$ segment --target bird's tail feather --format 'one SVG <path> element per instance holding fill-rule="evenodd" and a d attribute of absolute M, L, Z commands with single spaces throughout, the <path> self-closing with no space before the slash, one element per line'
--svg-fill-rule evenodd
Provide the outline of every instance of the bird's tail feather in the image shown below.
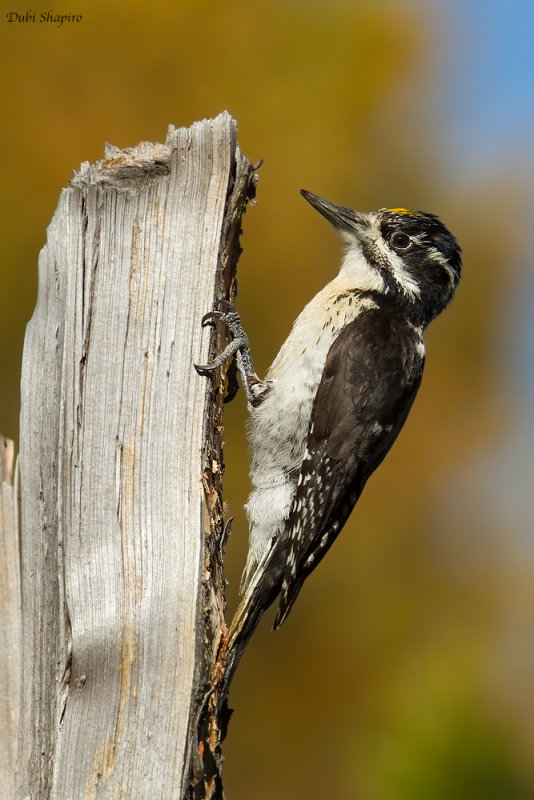
<path fill-rule="evenodd" d="M 280 542 L 265 553 L 258 565 L 241 601 L 232 621 L 229 632 L 227 650 L 228 655 L 226 669 L 220 696 L 222 701 L 226 696 L 229 690 L 231 681 L 245 649 L 260 620 L 263 613 L 273 602 L 280 591 L 283 572 L 283 556 L 280 551 Z"/>

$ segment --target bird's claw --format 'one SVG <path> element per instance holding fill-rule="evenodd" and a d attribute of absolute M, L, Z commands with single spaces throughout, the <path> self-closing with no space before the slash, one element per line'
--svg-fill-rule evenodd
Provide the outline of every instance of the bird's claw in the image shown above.
<path fill-rule="evenodd" d="M 247 335 L 242 326 L 239 314 L 233 304 L 220 298 L 219 303 L 225 310 L 214 310 L 206 313 L 202 319 L 202 326 L 212 325 L 218 321 L 224 324 L 233 336 L 232 340 L 220 354 L 207 364 L 194 364 L 196 370 L 199 374 L 204 376 L 208 375 L 235 356 L 237 367 L 242 377 L 247 396 L 249 407 L 255 404 L 257 391 L 256 384 L 261 383 L 255 374 Z M 229 371 L 229 389 L 227 401 L 233 398 L 237 390 L 237 382 L 235 378 L 235 368 L 231 365 Z"/>
<path fill-rule="evenodd" d="M 233 304 L 223 299 L 219 299 L 218 303 L 226 308 L 226 311 L 213 310 L 206 313 L 202 318 L 201 322 L 203 327 L 214 324 L 219 321 L 226 325 L 234 337 L 232 341 L 217 357 L 207 364 L 193 364 L 199 375 L 207 375 L 221 366 L 233 356 L 242 344 L 241 339 L 237 342 L 235 336 L 236 325 L 241 330 L 239 314 Z"/>
<path fill-rule="evenodd" d="M 224 323 L 226 322 L 225 317 L 230 314 L 235 315 L 235 317 L 239 322 L 239 315 L 234 305 L 230 302 L 222 298 L 217 301 L 221 306 L 225 307 L 226 311 L 213 310 L 205 314 L 202 318 L 202 326 L 204 327 L 218 320 Z"/>
<path fill-rule="evenodd" d="M 203 328 L 213 323 L 222 316 L 222 312 L 212 311 L 207 313 L 203 316 L 201 322 Z"/>

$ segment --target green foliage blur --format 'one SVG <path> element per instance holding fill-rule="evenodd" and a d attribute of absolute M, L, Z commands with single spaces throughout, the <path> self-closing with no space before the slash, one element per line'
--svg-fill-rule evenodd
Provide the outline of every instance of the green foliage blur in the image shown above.
<path fill-rule="evenodd" d="M 19 378 L 24 328 L 36 301 L 38 255 L 62 187 L 82 161 L 102 158 L 105 140 L 124 148 L 145 140 L 164 141 L 168 124 L 185 125 L 227 109 L 238 121 L 240 147 L 253 163 L 262 159 L 257 205 L 249 207 L 244 220 L 237 301 L 252 341 L 259 374 L 266 370 L 300 309 L 337 270 L 340 248 L 329 226 L 298 195 L 303 187 L 338 203 L 362 209 L 405 206 L 437 212 L 460 240 L 464 251 L 464 276 L 454 303 L 427 333 L 428 359 L 423 387 L 400 439 L 370 484 L 336 546 L 307 583 L 288 622 L 274 635 L 264 619 L 232 686 L 231 705 L 236 709 L 225 745 L 225 788 L 228 798 L 252 800 L 329 797 L 368 800 L 527 800 L 534 797 L 533 647 L 528 645 L 534 619 L 532 569 L 525 564 L 513 524 L 493 523 L 469 489 L 473 471 L 484 471 L 484 457 L 505 435 L 516 397 L 496 390 L 500 368 L 493 315 L 507 325 L 502 303 L 514 274 L 518 281 L 525 237 L 520 212 L 524 190 L 511 153 L 489 174 L 466 180 L 447 147 L 447 131 L 437 110 L 438 78 L 454 54 L 430 5 L 392 0 L 259 0 L 252 2 L 201 0 L 108 2 L 76 2 L 84 21 L 64 26 L 4 22 L 0 26 L 3 89 L 0 298 L 0 430 L 15 439 L 18 431 Z M 248 536 L 242 507 L 248 491 L 244 398 L 240 394 L 226 415 L 226 495 L 235 523 L 228 549 L 229 615 L 234 610 Z M 467 485 L 465 505 L 455 506 L 455 485 Z"/>

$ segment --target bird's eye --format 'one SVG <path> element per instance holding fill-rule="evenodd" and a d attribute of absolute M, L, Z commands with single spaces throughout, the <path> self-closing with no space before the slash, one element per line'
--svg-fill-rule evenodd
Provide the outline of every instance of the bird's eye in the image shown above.
<path fill-rule="evenodd" d="M 399 231 L 395 231 L 390 235 L 389 239 L 389 243 L 394 249 L 399 250 L 406 250 L 411 246 L 412 242 L 411 237 L 407 234 L 403 232 Z"/>

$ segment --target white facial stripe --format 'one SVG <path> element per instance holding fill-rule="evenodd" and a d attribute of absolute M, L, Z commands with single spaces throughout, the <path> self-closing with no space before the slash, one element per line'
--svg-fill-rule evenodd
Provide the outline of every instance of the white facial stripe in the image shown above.
<path fill-rule="evenodd" d="M 380 215 L 375 212 L 369 213 L 369 221 L 370 225 L 369 236 L 377 250 L 388 266 L 388 270 L 392 276 L 395 282 L 406 295 L 412 299 L 414 299 L 420 296 L 420 288 L 414 278 L 408 273 L 400 256 L 389 247 L 382 236 L 379 226 Z"/>
<path fill-rule="evenodd" d="M 427 238 L 425 233 L 420 233 L 422 234 L 413 235 L 412 233 L 411 238 L 414 243 L 418 245 L 428 244 Z"/>
<path fill-rule="evenodd" d="M 385 290 L 385 283 L 378 269 L 372 266 L 364 256 L 358 243 L 353 240 L 347 247 L 340 272 L 341 275 L 348 278 L 352 286 L 356 287 L 363 291 L 375 291 L 383 293 Z"/>
<path fill-rule="evenodd" d="M 389 265 L 389 270 L 394 280 L 404 293 L 411 298 L 414 299 L 420 296 L 420 288 L 414 278 L 408 273 L 400 256 L 389 247 L 379 233 L 374 243 L 377 249 Z"/>
<path fill-rule="evenodd" d="M 428 253 L 431 259 L 439 264 L 448 274 L 450 279 L 451 285 L 454 285 L 456 281 L 456 277 L 454 271 L 453 271 L 444 255 L 437 249 L 437 248 L 433 247 L 429 249 Z"/>

